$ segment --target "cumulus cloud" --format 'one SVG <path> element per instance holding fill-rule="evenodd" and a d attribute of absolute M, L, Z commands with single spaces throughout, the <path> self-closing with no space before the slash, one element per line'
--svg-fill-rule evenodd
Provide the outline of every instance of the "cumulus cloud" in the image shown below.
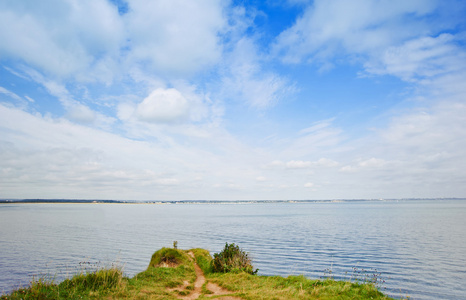
<path fill-rule="evenodd" d="M 320 158 L 319 160 L 313 161 L 293 160 L 286 162 L 285 162 L 278 160 L 273 161 L 267 165 L 270 167 L 275 168 L 298 169 L 322 168 L 328 168 L 335 167 L 339 165 L 339 163 L 333 160 L 326 158 Z"/>
<path fill-rule="evenodd" d="M 68 107 L 68 111 L 66 115 L 67 118 L 73 121 L 84 124 L 93 124 L 96 119 L 96 113 L 89 108 L 89 107 L 79 104 L 73 104 Z"/>
<path fill-rule="evenodd" d="M 304 186 L 306 188 L 313 188 L 315 186 L 314 183 L 308 182 L 309 183 L 305 183 Z"/>
<path fill-rule="evenodd" d="M 257 178 L 256 176 L 256 181 L 261 182 L 267 181 L 267 178 L 263 176 L 258 176 Z"/>
<path fill-rule="evenodd" d="M 80 1 L 78 6 L 72 1 L 62 1 L 49 0 L 45 1 L 3 1 L 0 5 L 0 29 L 0 41 L 1 39 L 0 55 L 22 60 L 50 73 L 60 75 L 69 75 L 77 72 L 81 72 L 92 66 L 96 61 L 95 54 L 100 53 L 107 55 L 118 50 L 123 37 L 123 27 L 116 8 L 107 1 L 102 0 L 92 1 Z"/>
<path fill-rule="evenodd" d="M 204 162 L 210 158 L 189 147 L 185 149 L 174 144 L 162 146 L 155 144 L 127 139 L 113 134 L 72 123 L 66 120 L 45 118 L 19 110 L 0 105 L 0 180 L 3 184 L 0 189 L 3 195 L 14 195 L 19 187 L 29 186 L 23 197 L 52 197 L 67 198 L 71 193 L 75 197 L 93 198 L 146 199 L 153 197 L 177 197 L 174 189 L 168 194 L 167 190 L 189 180 L 192 170 L 199 170 L 201 165 L 207 168 L 210 164 Z"/>
<path fill-rule="evenodd" d="M 181 121 L 187 118 L 189 111 L 189 106 L 188 102 L 182 94 L 178 90 L 171 88 L 173 89 L 156 89 L 137 106 L 137 113 L 140 119 L 147 122 L 160 123 L 174 122 Z"/>
<path fill-rule="evenodd" d="M 123 102 L 124 103 L 119 103 L 116 108 L 117 111 L 116 112 L 118 118 L 123 121 L 127 121 L 131 119 L 133 116 L 136 110 L 136 108 L 137 106 L 131 103 Z"/>
<path fill-rule="evenodd" d="M 354 172 L 367 168 L 381 168 L 388 164 L 386 163 L 388 162 L 383 159 L 371 158 L 366 160 L 358 159 L 357 162 L 353 165 L 347 165 L 341 168 L 340 169 L 341 172 Z"/>
<path fill-rule="evenodd" d="M 225 27 L 227 20 L 223 13 L 225 4 L 221 1 L 215 0 L 185 3 L 184 1 L 148 1 L 136 0 L 128 2 L 128 10 L 123 14 L 119 14 L 118 7 L 106 0 L 86 0 L 77 2 L 70 0 L 45 0 L 40 2 L 34 1 L 1 1 L 0 6 L 0 56 L 18 59 L 48 74 L 73 77 L 81 81 L 99 81 L 110 85 L 115 78 L 119 79 L 134 65 L 171 74 L 182 74 L 196 71 L 203 67 L 212 65 L 218 61 L 222 53 L 222 47 L 220 43 L 220 36 Z"/>
<path fill-rule="evenodd" d="M 312 162 L 308 161 L 294 161 L 294 160 L 286 163 L 286 168 L 292 169 L 296 169 L 309 168 L 311 165 L 312 167 Z"/>
<path fill-rule="evenodd" d="M 197 1 L 188 2 L 177 0 L 148 1 L 134 0 L 129 3 L 129 12 L 123 16 L 129 36 L 129 59 L 137 61 L 147 61 L 155 68 L 162 71 L 181 73 L 195 71 L 202 67 L 216 62 L 220 57 L 222 50 L 219 40 L 219 34 L 226 25 L 226 19 L 223 14 L 224 4 L 219 0 Z"/>
<path fill-rule="evenodd" d="M 109 167 L 105 162 L 107 158 L 105 153 L 90 147 L 59 147 L 29 151 L 18 148 L 10 144 L 0 143 L 0 155 L 2 162 L 0 169 L 0 178 L 3 184 L 0 190 L 3 195 L 12 195 L 16 189 L 24 190 L 22 197 L 36 198 L 41 196 L 60 198 L 66 198 L 70 196 L 93 199 L 98 198 L 118 198 L 123 199 L 131 197 L 147 197 L 142 191 L 155 187 L 161 191 L 167 187 L 179 185 L 179 181 L 175 178 L 169 177 L 155 172 L 137 168 Z M 23 189 L 26 184 L 29 189 Z"/>

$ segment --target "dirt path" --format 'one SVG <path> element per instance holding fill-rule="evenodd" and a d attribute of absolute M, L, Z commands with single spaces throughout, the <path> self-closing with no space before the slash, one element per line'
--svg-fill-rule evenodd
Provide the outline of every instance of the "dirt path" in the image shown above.
<path fill-rule="evenodd" d="M 194 283 L 194 289 L 189 295 L 183 296 L 179 296 L 178 299 L 189 300 L 193 300 L 199 298 L 203 294 L 202 289 L 203 286 L 206 282 L 206 278 L 203 272 L 196 262 L 193 252 L 189 252 L 189 254 L 193 260 L 195 269 L 196 279 Z M 219 297 L 219 299 L 226 300 L 241 300 L 242 298 L 231 296 L 227 296 L 233 293 L 225 289 L 214 283 L 208 282 L 206 288 L 213 294 L 206 294 L 207 297 L 227 295 L 222 297 Z M 176 289 L 178 291 L 186 289 L 189 284 L 190 283 L 186 282 L 182 286 Z"/>

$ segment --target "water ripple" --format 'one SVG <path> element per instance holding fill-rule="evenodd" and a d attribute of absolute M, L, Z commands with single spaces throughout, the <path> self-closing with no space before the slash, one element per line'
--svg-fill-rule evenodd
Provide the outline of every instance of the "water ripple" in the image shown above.
<path fill-rule="evenodd" d="M 0 205 L 0 291 L 6 292 L 28 283 L 31 277 L 46 273 L 62 278 L 73 274 L 83 261 L 102 264 L 114 262 L 122 263 L 126 276 L 132 276 L 146 269 L 153 252 L 162 247 L 170 247 L 175 239 L 182 249 L 199 247 L 218 253 L 226 243 L 236 243 L 251 254 L 255 266 L 265 275 L 280 275 L 303 274 L 314 279 L 331 275 L 342 280 L 359 279 L 376 274 L 385 280 L 386 293 L 395 297 L 409 296 L 413 299 L 462 299 L 466 292 L 466 268 L 463 257 L 466 247 L 466 202 L 430 201 L 432 202 L 366 203 L 256 204 L 252 205 L 127 205 L 44 204 Z"/>

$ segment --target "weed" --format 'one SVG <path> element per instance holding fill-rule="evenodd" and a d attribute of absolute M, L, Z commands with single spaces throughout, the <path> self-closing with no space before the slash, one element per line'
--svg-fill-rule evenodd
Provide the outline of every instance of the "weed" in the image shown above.
<path fill-rule="evenodd" d="M 352 274 L 349 281 L 353 282 L 367 284 L 372 284 L 376 287 L 380 289 L 382 288 L 387 289 L 384 287 L 385 281 L 381 276 L 381 272 L 378 272 L 377 269 L 371 269 L 367 270 L 363 268 L 359 269 L 358 267 L 353 267 L 352 270 Z"/>

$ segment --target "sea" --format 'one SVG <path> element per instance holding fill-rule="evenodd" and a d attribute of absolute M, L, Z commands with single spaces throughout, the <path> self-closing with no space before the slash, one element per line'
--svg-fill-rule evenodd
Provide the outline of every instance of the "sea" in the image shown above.
<path fill-rule="evenodd" d="M 382 292 L 394 298 L 425 299 L 466 299 L 466 200 L 435 200 L 358 201 L 294 203 L 226 203 L 142 204 L 26 204 L 22 203 L 0 204 L 0 294 L 28 285 L 31 280 L 48 278 L 59 281 L 87 268 L 117 265 L 123 267 L 126 276 L 131 277 L 146 269 L 153 253 L 163 247 L 171 247 L 176 240 L 180 249 L 205 248 L 213 254 L 221 251 L 226 243 L 235 243 L 249 253 L 260 275 L 302 275 L 314 279 L 334 278 L 339 280 L 374 281 Z"/>

